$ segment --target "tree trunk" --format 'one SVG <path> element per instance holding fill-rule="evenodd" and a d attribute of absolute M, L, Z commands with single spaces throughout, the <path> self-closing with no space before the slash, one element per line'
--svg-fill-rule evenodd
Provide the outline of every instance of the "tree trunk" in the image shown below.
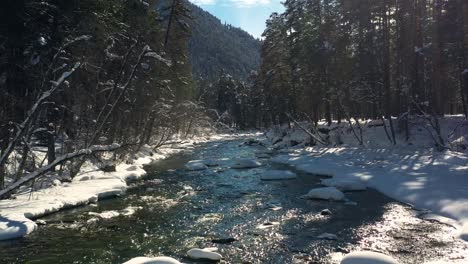
<path fill-rule="evenodd" d="M 434 114 L 441 117 L 444 113 L 444 103 L 442 91 L 441 86 L 441 67 L 442 69 L 441 60 L 442 60 L 441 55 L 442 45 L 440 27 L 442 12 L 442 5 L 441 0 L 434 0 L 433 13 L 434 22 L 433 25 L 433 37 L 432 44 L 433 48 L 432 61 L 432 84 L 431 103 Z"/>

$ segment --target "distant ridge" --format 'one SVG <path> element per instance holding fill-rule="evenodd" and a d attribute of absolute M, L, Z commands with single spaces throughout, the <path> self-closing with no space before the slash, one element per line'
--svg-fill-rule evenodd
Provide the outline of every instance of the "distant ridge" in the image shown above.
<path fill-rule="evenodd" d="M 218 78 L 221 71 L 231 75 L 236 79 L 245 80 L 249 76 L 252 71 L 257 69 L 260 63 L 260 53 L 261 41 L 255 38 L 243 30 L 230 25 L 224 24 L 217 18 L 208 12 L 193 4 L 188 1 L 188 6 L 192 11 L 192 15 L 193 19 L 191 23 L 192 36 L 189 42 L 189 54 L 193 69 L 193 76 L 197 79 L 201 79 L 214 80 Z"/>

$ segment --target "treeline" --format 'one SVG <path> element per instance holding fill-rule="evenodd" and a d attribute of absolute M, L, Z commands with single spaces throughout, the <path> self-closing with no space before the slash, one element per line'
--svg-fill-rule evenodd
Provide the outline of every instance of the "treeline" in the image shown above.
<path fill-rule="evenodd" d="M 181 1 L 174 0 L 160 12 L 156 12 L 157 1 L 127 0 L 4 0 L 0 4 L 0 187 L 5 186 L 5 180 L 14 181 L 48 163 L 52 164 L 61 155 L 85 149 L 92 149 L 92 145 L 110 145 L 115 142 L 134 151 L 145 144 L 161 145 L 174 134 L 188 135 L 195 133 L 198 125 L 207 121 L 203 108 L 192 102 L 194 85 L 188 54 L 188 41 L 191 29 L 187 26 L 190 18 L 189 11 Z M 43 145 L 47 151 L 45 158 L 38 158 L 34 150 Z M 80 159 L 72 173 L 76 173 L 84 159 Z"/>
<path fill-rule="evenodd" d="M 358 0 L 354 1 L 338 0 L 285 0 L 285 13 L 272 15 L 267 22 L 262 51 L 262 64 L 255 82 L 253 91 L 261 91 L 262 101 L 253 112 L 261 114 L 261 123 L 266 124 L 282 123 L 290 120 L 288 116 L 308 116 L 315 122 L 323 118 L 327 121 L 366 118 L 388 120 L 392 127 L 391 116 L 404 120 L 409 115 L 422 115 L 431 118 L 449 114 L 467 113 L 468 85 L 468 2 L 464 0 Z M 437 128 L 437 120 L 432 119 L 432 124 Z"/>

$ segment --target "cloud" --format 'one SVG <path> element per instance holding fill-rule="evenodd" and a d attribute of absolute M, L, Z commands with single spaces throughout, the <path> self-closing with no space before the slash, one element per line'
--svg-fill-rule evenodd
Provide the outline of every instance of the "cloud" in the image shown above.
<path fill-rule="evenodd" d="M 260 5 L 267 5 L 271 3 L 271 0 L 228 0 L 231 2 L 235 4 L 236 6 L 241 7 L 250 7 Z"/>
<path fill-rule="evenodd" d="M 262 5 L 267 5 L 271 3 L 271 0 L 189 0 L 193 3 L 197 5 L 214 5 L 219 4 L 227 6 L 233 5 L 237 7 L 250 7 Z"/>

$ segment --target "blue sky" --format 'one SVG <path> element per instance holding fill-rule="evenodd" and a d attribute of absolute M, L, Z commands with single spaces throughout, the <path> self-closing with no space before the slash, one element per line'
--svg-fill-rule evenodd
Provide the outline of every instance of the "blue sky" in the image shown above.
<path fill-rule="evenodd" d="M 282 12 L 284 9 L 281 3 L 282 0 L 189 0 L 219 18 L 221 21 L 241 28 L 248 32 L 255 37 L 260 38 L 265 28 L 265 22 L 272 12 Z"/>

